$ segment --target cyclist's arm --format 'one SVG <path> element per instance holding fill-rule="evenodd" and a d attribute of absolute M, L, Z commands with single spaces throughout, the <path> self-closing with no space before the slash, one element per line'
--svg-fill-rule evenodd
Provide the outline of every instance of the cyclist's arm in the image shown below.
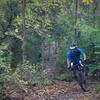
<path fill-rule="evenodd" d="M 83 56 L 84 62 L 86 59 L 86 54 L 84 52 Z"/>
<path fill-rule="evenodd" d="M 78 48 L 80 52 L 83 57 L 84 60 L 86 60 L 86 55 L 84 51 L 82 49 Z"/>

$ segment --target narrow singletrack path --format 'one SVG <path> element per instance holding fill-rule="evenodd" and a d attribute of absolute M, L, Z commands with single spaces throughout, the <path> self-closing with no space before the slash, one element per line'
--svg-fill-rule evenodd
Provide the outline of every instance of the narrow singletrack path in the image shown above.
<path fill-rule="evenodd" d="M 91 85 L 89 92 L 83 92 L 77 83 L 78 82 L 70 82 L 58 81 L 54 83 L 54 84 L 46 86 L 40 86 L 42 87 L 36 86 L 29 86 L 26 88 L 26 92 L 21 91 L 23 90 L 19 91 L 21 90 L 12 91 L 12 93 L 10 93 L 10 97 L 13 98 L 10 100 L 100 100 L 100 94 L 98 93 L 96 93 L 95 88 L 94 89 Z"/>

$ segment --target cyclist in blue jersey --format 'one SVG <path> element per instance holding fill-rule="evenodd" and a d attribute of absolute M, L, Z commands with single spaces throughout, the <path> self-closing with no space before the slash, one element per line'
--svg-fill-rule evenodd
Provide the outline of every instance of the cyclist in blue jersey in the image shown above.
<path fill-rule="evenodd" d="M 69 49 L 66 53 L 67 62 L 68 68 L 72 70 L 74 75 L 75 80 L 76 79 L 83 91 L 87 92 L 88 91 L 86 78 L 85 74 L 84 65 L 81 60 L 80 57 L 81 56 L 83 56 L 84 61 L 86 61 L 86 55 L 84 51 L 80 48 L 78 47 L 74 44 L 72 44 Z"/>
<path fill-rule="evenodd" d="M 66 55 L 68 68 L 73 67 L 73 64 L 75 64 L 79 62 L 81 63 L 80 56 L 83 56 L 84 62 L 86 60 L 86 56 L 85 51 L 84 53 L 82 49 L 77 47 L 76 44 L 72 44 L 69 49 L 67 53 L 66 51 Z"/>

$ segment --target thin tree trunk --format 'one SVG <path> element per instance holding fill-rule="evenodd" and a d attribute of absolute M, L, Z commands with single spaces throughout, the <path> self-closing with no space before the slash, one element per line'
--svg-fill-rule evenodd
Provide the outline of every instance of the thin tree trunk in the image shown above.
<path fill-rule="evenodd" d="M 95 28 L 95 21 L 96 15 L 95 17 L 97 6 L 97 2 L 98 1 L 94 0 L 93 9 L 93 23 Z"/>
<path fill-rule="evenodd" d="M 77 30 L 76 26 L 78 17 L 77 10 L 78 12 L 78 0 L 75 0 L 75 41 L 77 42 L 78 41 L 77 36 Z"/>
<path fill-rule="evenodd" d="M 26 0 L 22 0 L 22 26 L 23 38 L 23 43 L 22 47 L 23 51 L 23 65 L 25 62 L 25 57 L 26 59 L 25 54 L 25 35 L 26 31 L 25 24 L 25 12 L 26 4 Z"/>

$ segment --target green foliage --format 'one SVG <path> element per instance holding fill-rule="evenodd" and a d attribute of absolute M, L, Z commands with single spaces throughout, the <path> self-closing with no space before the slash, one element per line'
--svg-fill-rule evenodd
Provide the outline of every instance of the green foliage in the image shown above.
<path fill-rule="evenodd" d="M 78 40 L 78 45 L 83 48 L 86 52 L 88 57 L 89 57 L 94 54 L 93 53 L 90 46 L 92 43 L 100 45 L 100 29 L 98 28 L 99 24 L 98 22 L 93 23 L 94 21 L 94 16 L 91 16 L 92 11 L 93 13 L 93 8 L 89 5 L 93 3 L 93 0 L 82 0 L 82 2 L 78 4 L 78 11 L 75 11 L 75 2 L 72 0 L 46 0 L 48 1 L 40 0 L 26 0 L 25 16 L 25 33 L 23 37 L 23 25 L 22 27 L 23 22 L 23 18 L 22 13 L 23 13 L 22 6 L 22 2 L 19 1 L 21 0 L 1 0 L 0 3 L 0 67 L 1 67 L 5 68 L 6 72 L 5 72 L 0 76 L 2 79 L 11 71 L 10 66 L 14 67 L 14 64 L 18 67 L 11 77 L 22 82 L 37 82 L 39 83 L 41 81 L 49 83 L 49 81 L 45 74 L 43 73 L 42 72 L 41 66 L 36 64 L 41 62 L 42 52 L 41 48 L 43 44 L 44 45 L 48 46 L 50 43 L 54 41 L 58 43 L 58 55 L 56 67 L 57 70 L 61 71 L 62 74 L 65 69 L 66 63 L 65 64 L 66 60 L 65 54 L 68 49 L 70 43 L 76 38 L 77 42 Z M 26 63 L 22 65 L 17 66 L 19 64 L 21 64 L 22 56 L 21 57 L 22 51 L 22 45 L 23 38 L 24 38 Z M 92 65 L 94 67 L 90 66 L 90 74 L 97 66 Z M 75 12 L 77 12 L 77 21 L 75 24 Z M 23 77 L 25 73 L 26 76 L 24 77 L 28 77 L 25 81 Z M 62 79 L 67 75 L 62 75 L 61 78 Z M 99 20 L 99 18 L 95 17 L 95 20 Z M 75 28 L 77 32 L 75 33 Z"/>
<path fill-rule="evenodd" d="M 19 8 L 18 5 L 18 0 L 5 0 L 1 2 L 1 7 L 0 12 L 1 16 L 0 17 L 1 17 L 0 24 L 0 31 L 3 32 L 4 32 L 8 31 L 8 29 L 9 27 L 9 30 L 12 29 L 13 29 L 13 21 L 20 12 L 20 9 L 17 8 Z M 3 34 L 4 34 L 5 33 L 3 33 Z"/>
<path fill-rule="evenodd" d="M 41 60 L 41 46 L 42 40 L 40 36 L 36 33 L 31 31 L 32 30 L 29 30 L 26 35 L 25 37 L 26 39 L 24 40 L 26 40 L 25 44 L 25 48 L 26 58 L 28 60 L 32 63 L 36 63 L 35 64 L 40 62 Z"/>
<path fill-rule="evenodd" d="M 0 45 L 0 66 L 5 67 L 9 66 L 8 67 L 10 66 L 11 57 L 11 53 L 8 49 L 7 51 L 8 47 L 8 45 L 6 43 L 2 43 L 2 45 Z"/>
<path fill-rule="evenodd" d="M 46 76 L 43 72 L 42 68 L 40 64 L 32 64 L 28 62 L 30 61 L 28 61 L 22 65 L 22 68 L 19 64 L 19 66 L 16 70 L 10 77 L 15 80 L 15 81 L 20 83 L 24 85 L 31 84 L 41 84 L 39 85 L 44 84 L 46 84 L 50 82 Z"/>
<path fill-rule="evenodd" d="M 65 70 L 67 71 L 64 73 L 59 74 L 57 78 L 58 80 L 67 81 L 73 81 L 73 73 L 69 71 Z"/>
<path fill-rule="evenodd" d="M 12 74 L 12 78 L 18 81 L 18 80 L 21 81 L 21 80 L 27 82 L 25 83 L 29 82 L 29 83 L 38 81 L 38 78 L 40 78 L 39 74 L 40 76 L 40 72 L 38 71 L 40 71 L 39 67 L 41 66 L 37 65 L 33 64 L 34 65 L 31 64 L 27 61 L 26 63 L 21 66 L 23 67 L 19 66 L 16 71 L 16 72 Z"/>
<path fill-rule="evenodd" d="M 8 49 L 8 44 L 6 43 L 2 43 L 0 46 L 0 82 L 3 82 L 5 79 L 6 74 L 10 71 L 11 55 L 11 53 Z"/>

